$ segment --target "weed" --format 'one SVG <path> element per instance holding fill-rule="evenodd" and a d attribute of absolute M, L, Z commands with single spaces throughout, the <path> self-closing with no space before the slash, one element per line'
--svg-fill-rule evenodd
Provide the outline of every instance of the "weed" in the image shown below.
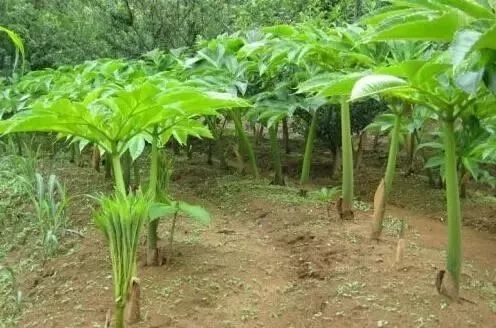
<path fill-rule="evenodd" d="M 357 210 L 364 212 L 366 212 L 370 210 L 371 208 L 371 204 L 368 203 L 360 200 L 355 199 L 353 202 L 353 207 Z"/>
<path fill-rule="evenodd" d="M 337 296 L 351 297 L 360 293 L 362 289 L 366 286 L 365 283 L 357 282 L 359 281 L 353 281 L 355 282 L 345 283 L 343 284 L 338 286 L 336 290 Z"/>
<path fill-rule="evenodd" d="M 36 213 L 37 225 L 39 232 L 42 237 L 42 243 L 45 254 L 49 256 L 54 254 L 59 247 L 60 238 L 66 227 L 67 219 L 65 214 L 65 210 L 68 202 L 65 189 L 55 175 L 50 175 L 46 183 L 41 174 L 36 173 L 36 182 L 33 191 L 33 201 Z"/>
<path fill-rule="evenodd" d="M 13 269 L 8 267 L 4 267 L 0 266 L 0 313 L 6 314 L 6 317 L 3 317 L 0 323 L 0 327 L 6 327 L 11 324 L 14 325 L 17 314 L 19 314 L 21 307 L 22 297 L 22 293 L 16 288 L 16 284 L 15 275 Z"/>
<path fill-rule="evenodd" d="M 401 233 L 407 228 L 407 224 L 404 221 L 404 219 L 402 219 L 390 216 L 387 216 L 383 221 L 383 231 L 388 235 L 396 237 L 400 236 Z"/>

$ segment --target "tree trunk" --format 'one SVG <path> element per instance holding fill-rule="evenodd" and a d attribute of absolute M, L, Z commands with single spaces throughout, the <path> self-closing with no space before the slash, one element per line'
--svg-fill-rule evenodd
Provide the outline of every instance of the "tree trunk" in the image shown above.
<path fill-rule="evenodd" d="M 458 299 L 461 272 L 462 258 L 461 221 L 461 211 L 458 184 L 456 153 L 456 145 L 454 129 L 454 119 L 446 119 L 444 122 L 444 133 L 445 165 L 446 195 L 447 202 L 448 222 L 448 242 L 446 274 L 442 282 L 442 287 L 451 298 Z"/>
<path fill-rule="evenodd" d="M 362 161 L 363 149 L 367 135 L 366 131 L 364 130 L 362 130 L 359 135 L 359 137 L 357 147 L 355 154 L 355 169 L 359 171 L 360 167 Z"/>
<path fill-rule="evenodd" d="M 146 264 L 149 266 L 155 266 L 159 265 L 159 253 L 157 243 L 158 236 L 157 235 L 157 231 L 159 222 L 158 218 L 148 223 L 147 246 L 147 257 Z M 158 136 L 154 132 L 153 136 L 151 154 L 150 176 L 149 181 L 149 194 L 152 200 L 156 201 L 157 196 L 157 192 L 158 168 Z"/>
<path fill-rule="evenodd" d="M 269 128 L 270 139 L 271 145 L 271 150 L 273 162 L 274 167 L 275 175 L 273 183 L 277 185 L 285 185 L 284 179 L 282 171 L 282 166 L 278 136 L 278 124 L 276 123 Z"/>
<path fill-rule="evenodd" d="M 248 139 L 248 138 L 243 128 L 240 113 L 236 111 L 232 112 L 232 116 L 235 126 L 236 131 L 238 135 L 239 143 L 239 150 L 245 153 L 242 155 L 247 155 L 250 164 L 251 172 L 257 180 L 259 178 L 259 174 L 257 165 L 254 151 L 252 146 Z"/>
<path fill-rule="evenodd" d="M 132 160 L 131 156 L 128 150 L 122 155 L 123 161 L 123 175 L 126 192 L 129 192 L 131 189 L 131 178 Z"/>
<path fill-rule="evenodd" d="M 285 152 L 286 154 L 290 154 L 291 150 L 290 147 L 289 130 L 288 123 L 288 119 L 286 118 L 285 117 L 282 121 L 283 143 L 284 141 Z"/>
<path fill-rule="evenodd" d="M 407 176 L 412 174 L 415 172 L 414 167 L 415 154 L 416 142 L 416 136 L 415 138 L 416 131 L 415 131 L 408 135 L 407 140 L 407 150 L 408 166 L 406 174 Z"/>
<path fill-rule="evenodd" d="M 207 164 L 209 165 L 213 165 L 213 155 L 214 141 L 212 140 L 208 140 L 207 158 Z"/>
<path fill-rule="evenodd" d="M 373 148 L 374 151 L 376 151 L 378 147 L 379 143 L 380 135 L 380 133 L 378 133 L 374 135 Z"/>
<path fill-rule="evenodd" d="M 256 136 L 255 143 L 257 145 L 259 145 L 261 140 L 262 140 L 264 131 L 264 125 L 260 124 L 260 126 L 258 130 L 258 132 Z"/>
<path fill-rule="evenodd" d="M 311 122 L 308 130 L 304 155 L 302 168 L 300 182 L 301 186 L 309 182 L 310 172 L 313 150 L 316 134 L 318 118 L 317 111 L 316 109 L 312 114 Z"/>
<path fill-rule="evenodd" d="M 352 209 L 353 205 L 353 189 L 354 185 L 353 172 L 353 151 L 351 135 L 350 109 L 350 105 L 344 97 L 341 102 L 341 111 L 342 145 L 342 194 L 338 209 L 339 214 L 342 219 L 350 219 L 354 217 Z"/>
<path fill-rule="evenodd" d="M 101 159 L 100 155 L 100 151 L 98 147 L 99 146 L 95 144 L 94 146 L 93 144 L 92 162 L 92 167 L 98 172 L 100 172 L 100 163 Z"/>
<path fill-rule="evenodd" d="M 395 117 L 394 125 L 391 134 L 388 158 L 385 176 L 378 188 L 374 200 L 374 222 L 372 228 L 371 239 L 379 240 L 382 230 L 384 216 L 387 200 L 391 191 L 396 168 L 397 156 L 399 149 L 399 143 L 401 123 L 401 114 L 397 113 Z"/>
<path fill-rule="evenodd" d="M 186 147 L 187 149 L 187 157 L 188 159 L 192 159 L 193 151 L 192 143 L 191 138 L 188 138 Z"/>
<path fill-rule="evenodd" d="M 111 153 L 106 152 L 105 155 L 105 179 L 112 179 L 112 158 L 110 154 Z"/>
<path fill-rule="evenodd" d="M 173 246 L 174 237 L 176 226 L 178 213 L 177 210 L 174 214 L 173 219 L 171 225 L 169 236 L 169 259 L 173 257 L 174 256 L 173 251 L 174 253 Z"/>
<path fill-rule="evenodd" d="M 341 151 L 339 147 L 335 147 L 337 148 L 332 151 L 333 155 L 333 161 L 331 167 L 331 178 L 333 179 L 338 178 L 339 170 L 341 167 Z"/>
<path fill-rule="evenodd" d="M 132 165 L 133 167 L 133 184 L 135 189 L 139 189 L 141 185 L 141 177 L 139 164 L 137 160 L 135 160 Z"/>
<path fill-rule="evenodd" d="M 122 166 L 120 160 L 120 158 L 117 152 L 118 151 L 114 151 L 111 158 L 112 158 L 112 166 L 114 175 L 116 190 L 124 194 L 126 194 L 126 188 L 123 176 L 122 170 Z"/>
<path fill-rule="evenodd" d="M 460 170 L 462 171 L 460 175 L 461 179 L 460 180 L 460 196 L 463 200 L 464 199 L 467 197 L 467 187 L 470 180 L 470 173 L 468 172 L 464 169 Z"/>

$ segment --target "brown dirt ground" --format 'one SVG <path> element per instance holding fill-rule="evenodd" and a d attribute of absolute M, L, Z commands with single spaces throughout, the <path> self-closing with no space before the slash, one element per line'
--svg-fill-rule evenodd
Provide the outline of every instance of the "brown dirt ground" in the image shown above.
<path fill-rule="evenodd" d="M 390 216 L 407 220 L 407 247 L 403 263 L 399 268 L 393 265 L 396 248 L 396 236 L 386 231 L 381 242 L 369 242 L 368 237 L 371 210 L 357 211 L 355 221 L 341 222 L 333 212 L 328 218 L 325 204 L 300 201 L 273 198 L 270 190 L 262 193 L 237 175 L 228 176 L 214 168 L 206 166 L 202 157 L 194 156 L 195 160 L 181 162 L 175 175 L 174 189 L 178 198 L 202 204 L 213 214 L 214 221 L 207 228 L 180 220 L 174 251 L 167 264 L 161 267 L 141 267 L 139 271 L 142 285 L 142 322 L 135 327 L 310 327 L 493 327 L 496 316 L 490 306 L 496 307 L 496 235 L 466 227 L 464 233 L 463 297 L 475 303 L 451 304 L 437 294 L 433 285 L 437 270 L 444 267 L 446 228 L 441 220 L 444 216 L 441 191 L 433 190 L 418 176 L 408 177 L 398 174 L 392 204 L 387 210 Z M 22 277 L 19 282 L 28 301 L 17 327 L 103 327 L 107 310 L 112 306 L 112 286 L 110 264 L 105 241 L 90 222 L 91 203 L 87 198 L 79 197 L 73 200 L 70 212 L 73 226 L 83 232 L 84 238 L 72 235 L 66 237 L 65 253 L 44 263 Z M 68 190 L 83 194 L 110 189 L 102 174 L 95 174 L 90 168 L 77 168 L 59 160 L 52 169 L 66 181 Z M 357 176 L 357 194 L 364 201 L 369 201 L 382 171 L 382 154 L 368 153 Z M 494 226 L 494 206 L 479 202 L 473 197 L 465 203 L 465 221 L 471 222 L 470 218 L 485 218 Z M 337 184 L 325 177 L 327 162 L 317 159 L 313 169 L 315 185 Z M 167 239 L 168 221 L 161 222 L 160 231 L 164 244 Z M 21 250 L 9 255 L 8 262 L 15 263 L 24 255 Z"/>

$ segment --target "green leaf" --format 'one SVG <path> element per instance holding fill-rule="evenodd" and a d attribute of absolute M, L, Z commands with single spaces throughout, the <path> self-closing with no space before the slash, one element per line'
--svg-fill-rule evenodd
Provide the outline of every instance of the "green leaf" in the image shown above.
<path fill-rule="evenodd" d="M 474 49 L 479 49 L 477 50 L 488 48 L 486 49 L 491 49 L 496 50 L 496 23 L 494 23 L 488 30 L 483 33 L 477 41 L 474 46 Z M 493 19 L 496 20 L 496 17 Z"/>
<path fill-rule="evenodd" d="M 406 81 L 397 77 L 389 75 L 370 75 L 362 78 L 356 82 L 352 90 L 351 95 L 351 100 L 353 101 L 361 98 L 379 94 L 385 94 L 397 90 L 403 90 L 409 85 Z"/>
<path fill-rule="evenodd" d="M 486 7 L 472 0 L 437 0 L 439 4 L 441 4 L 455 8 L 461 11 L 465 14 L 469 15 L 477 19 L 494 19 L 494 14 L 489 7 Z"/>
<path fill-rule="evenodd" d="M 424 16 L 420 15 L 416 17 L 405 17 L 403 22 L 396 22 L 396 24 L 391 24 L 391 26 L 386 26 L 381 29 L 372 36 L 372 39 L 376 41 L 397 40 L 409 40 L 442 41 L 448 42 L 452 40 L 453 36 L 459 28 L 463 26 L 463 24 L 458 13 L 454 12 L 446 12 L 438 16 L 434 13 Z"/>
<path fill-rule="evenodd" d="M 139 157 L 140 157 L 144 150 L 145 146 L 145 138 L 140 134 L 131 139 L 128 143 L 128 146 L 129 152 L 133 161 L 134 161 Z"/>
<path fill-rule="evenodd" d="M 150 207 L 149 213 L 149 217 L 150 221 L 153 221 L 162 217 L 171 216 L 175 214 L 178 210 L 178 208 L 176 202 L 172 202 L 170 203 L 153 203 Z"/>
<path fill-rule="evenodd" d="M 471 30 L 464 30 L 459 32 L 455 35 L 450 51 L 451 49 L 453 63 L 455 66 L 460 64 L 466 57 L 469 52 L 471 52 L 474 46 L 480 38 L 482 34 L 479 32 Z"/>
<path fill-rule="evenodd" d="M 444 164 L 444 157 L 441 155 L 437 156 L 434 156 L 428 159 L 424 166 L 426 168 L 431 168 L 442 167 Z"/>
<path fill-rule="evenodd" d="M 188 203 L 180 201 L 178 203 L 178 207 L 179 209 L 182 213 L 190 218 L 195 220 L 203 224 L 209 224 L 211 220 L 211 216 L 207 210 L 200 206 L 192 205 Z"/>

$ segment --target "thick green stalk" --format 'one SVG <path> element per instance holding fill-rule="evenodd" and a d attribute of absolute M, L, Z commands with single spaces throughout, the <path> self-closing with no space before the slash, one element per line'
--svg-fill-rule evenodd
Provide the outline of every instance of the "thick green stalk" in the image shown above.
<path fill-rule="evenodd" d="M 232 116 L 235 126 L 236 132 L 237 132 L 240 144 L 240 150 L 245 151 L 249 161 L 253 175 L 258 179 L 259 175 L 258 169 L 254 152 L 253 148 L 244 130 L 239 112 L 232 112 Z"/>
<path fill-rule="evenodd" d="M 290 154 L 291 151 L 290 146 L 289 134 L 288 119 L 286 118 L 284 118 L 282 122 L 283 138 L 284 146 L 286 154 Z"/>
<path fill-rule="evenodd" d="M 354 192 L 353 191 L 354 182 L 353 177 L 353 151 L 351 134 L 350 111 L 350 105 L 344 97 L 341 102 L 341 112 L 342 146 L 342 196 L 343 206 L 349 206 L 348 210 L 351 210 L 353 199 Z"/>
<path fill-rule="evenodd" d="M 118 303 L 117 303 L 115 307 L 115 314 L 114 318 L 115 322 L 115 328 L 124 328 L 124 306 Z"/>
<path fill-rule="evenodd" d="M 116 187 L 116 189 L 124 195 L 126 194 L 125 182 L 124 181 L 121 163 L 120 161 L 120 157 L 117 152 L 113 152 L 112 155 L 112 163 L 114 176 Z"/>
<path fill-rule="evenodd" d="M 397 156 L 399 149 L 399 143 L 401 123 L 401 114 L 396 114 L 393 128 L 391 133 L 389 149 L 388 160 L 385 175 L 385 187 L 386 197 L 388 196 L 391 190 L 396 168 Z"/>
<path fill-rule="evenodd" d="M 271 145 L 271 150 L 274 168 L 275 174 L 274 180 L 274 184 L 279 185 L 284 185 L 284 180 L 282 171 L 282 167 L 280 151 L 279 143 L 278 138 L 278 124 L 276 123 L 269 128 L 269 132 Z"/>
<path fill-rule="evenodd" d="M 300 181 L 302 185 L 309 181 L 311 162 L 314 144 L 316 133 L 318 118 L 317 111 L 312 113 L 312 119 L 309 128 L 307 136 L 302 169 Z"/>
<path fill-rule="evenodd" d="M 374 199 L 374 208 L 373 223 L 371 237 L 374 240 L 379 240 L 383 227 L 383 223 L 386 205 L 388 197 L 391 191 L 396 168 L 397 156 L 399 149 L 399 144 L 401 121 L 401 112 L 397 112 L 395 115 L 395 121 L 390 136 L 390 141 L 388 158 L 386 170 L 384 179 L 382 180 L 377 189 Z"/>
<path fill-rule="evenodd" d="M 460 282 L 462 255 L 461 224 L 461 212 L 457 171 L 456 150 L 456 145 L 454 129 L 454 120 L 449 119 L 444 121 L 444 136 L 445 158 L 445 169 L 446 191 L 447 204 L 448 222 L 448 241 L 447 264 L 447 271 L 450 273 L 455 285 L 456 290 L 458 291 Z"/>
<path fill-rule="evenodd" d="M 152 201 L 156 201 L 157 191 L 158 169 L 158 136 L 154 133 L 151 148 L 151 162 L 150 167 L 149 188 L 149 194 Z M 155 262 L 158 260 L 154 254 L 156 254 L 157 246 L 157 232 L 159 220 L 157 219 L 149 222 L 148 227 L 147 246 L 149 255 L 146 257 L 148 258 L 147 262 Z M 152 265 L 156 263 L 146 263 L 149 265 Z"/>
<path fill-rule="evenodd" d="M 126 191 L 129 192 L 131 185 L 131 175 L 132 159 L 129 151 L 126 151 L 121 157 L 122 166 L 123 172 L 123 177 Z"/>

